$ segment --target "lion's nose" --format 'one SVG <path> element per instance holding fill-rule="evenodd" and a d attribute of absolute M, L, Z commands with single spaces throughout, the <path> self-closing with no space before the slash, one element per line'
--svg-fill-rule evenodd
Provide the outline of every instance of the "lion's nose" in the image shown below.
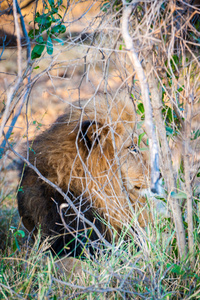
<path fill-rule="evenodd" d="M 151 192 L 155 194 L 157 194 L 157 190 L 155 188 L 151 188 Z"/>

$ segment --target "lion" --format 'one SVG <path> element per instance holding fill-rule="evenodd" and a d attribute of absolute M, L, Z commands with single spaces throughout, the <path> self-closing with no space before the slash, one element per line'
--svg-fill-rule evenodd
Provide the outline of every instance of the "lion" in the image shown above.
<path fill-rule="evenodd" d="M 141 139 L 141 135 L 137 134 L 137 115 L 135 111 L 134 104 L 129 97 L 112 100 L 110 95 L 103 96 L 97 96 L 89 100 L 83 100 L 70 104 L 65 113 L 58 118 L 53 125 L 30 142 L 29 162 L 35 166 L 44 177 L 59 187 L 72 202 L 85 219 L 93 223 L 104 238 L 111 243 L 113 239 L 113 232 L 120 234 L 125 224 L 133 225 L 133 217 L 144 228 L 149 218 L 146 208 L 147 202 L 143 192 L 148 189 L 150 168 L 149 161 L 149 153 L 146 139 Z M 64 253 L 70 255 L 81 255 L 85 247 L 93 250 L 99 238 L 95 231 L 76 214 L 73 208 L 59 192 L 46 182 L 41 179 L 32 168 L 26 166 L 22 174 L 21 187 L 18 193 L 18 209 L 24 225 L 29 232 L 36 232 L 41 226 L 42 236 L 50 236 L 52 240 L 51 248 L 57 254 Z"/>

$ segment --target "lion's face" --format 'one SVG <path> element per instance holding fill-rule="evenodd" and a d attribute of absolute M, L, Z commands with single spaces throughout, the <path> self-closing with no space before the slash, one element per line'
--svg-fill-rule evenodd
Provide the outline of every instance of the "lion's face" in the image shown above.
<path fill-rule="evenodd" d="M 82 155 L 82 160 L 87 169 L 85 173 L 87 177 L 86 184 L 89 191 L 93 193 L 95 198 L 99 197 L 100 201 L 106 201 L 105 204 L 98 204 L 98 206 L 107 206 L 114 211 L 114 205 L 120 201 L 121 209 L 125 209 L 127 204 L 125 199 L 128 194 L 134 207 L 137 202 L 141 204 L 146 202 L 146 198 L 142 196 L 149 186 L 149 175 L 150 171 L 149 162 L 149 153 L 147 143 L 147 137 L 143 130 L 137 130 L 137 125 L 136 114 L 134 110 L 134 106 L 130 99 L 106 103 L 102 101 L 95 103 L 95 113 L 91 113 L 92 108 L 85 106 L 84 117 L 80 129 L 81 133 L 79 137 L 81 142 L 77 146 L 77 150 L 80 154 L 80 149 L 86 149 L 82 151 L 86 156 Z M 124 188 L 127 193 L 123 193 Z M 96 203 L 99 201 L 96 198 Z"/>
<path fill-rule="evenodd" d="M 50 143 L 52 154 L 50 156 L 49 165 L 55 169 L 55 179 L 50 178 L 53 182 L 58 183 L 63 190 L 69 191 L 77 197 L 81 194 L 83 198 L 89 198 L 92 206 L 93 205 L 104 210 L 106 215 L 111 215 L 116 219 L 121 219 L 122 212 L 128 214 L 130 209 L 127 200 L 128 195 L 133 207 L 140 206 L 146 203 L 143 191 L 148 189 L 149 183 L 149 174 L 150 172 L 148 147 L 146 141 L 147 137 L 143 130 L 137 128 L 138 122 L 132 101 L 131 99 L 109 100 L 98 98 L 85 102 L 81 102 L 81 110 L 78 102 L 74 103 L 68 112 L 60 118 L 55 126 L 51 130 L 51 138 L 53 133 L 56 141 Z M 56 149 L 55 145 L 60 145 Z M 143 137 L 141 140 L 141 133 Z"/>

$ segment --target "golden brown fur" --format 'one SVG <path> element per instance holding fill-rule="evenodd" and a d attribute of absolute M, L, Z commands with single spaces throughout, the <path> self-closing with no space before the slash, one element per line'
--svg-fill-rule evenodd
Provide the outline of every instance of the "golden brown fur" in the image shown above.
<path fill-rule="evenodd" d="M 135 131 L 137 126 L 134 106 L 130 99 L 125 99 L 112 101 L 101 97 L 97 97 L 88 101 L 81 101 L 81 108 L 78 102 L 68 106 L 67 112 L 56 121 L 51 127 L 36 138 L 33 142 L 30 154 L 30 162 L 38 168 L 42 175 L 59 186 L 83 213 L 85 217 L 95 224 L 101 233 L 110 242 L 112 238 L 110 226 L 119 233 L 124 223 L 130 223 L 133 216 L 133 210 L 137 211 L 146 203 L 146 199 L 141 196 L 141 190 L 147 188 L 149 168 L 148 163 L 148 153 L 146 144 L 142 140 L 139 146 Z M 68 206 L 63 215 L 66 223 L 64 227 L 58 212 L 61 204 L 66 202 L 59 193 L 42 181 L 32 169 L 26 167 L 21 184 L 23 191 L 18 193 L 18 205 L 20 214 L 25 227 L 30 231 L 34 230 L 40 223 L 43 235 L 55 236 L 59 233 L 61 237 L 54 240 L 52 247 L 58 253 L 67 244 L 66 252 L 72 253 L 76 247 L 75 253 L 80 255 L 82 247 L 73 237 L 78 231 L 78 239 L 85 244 L 85 234 L 87 226 L 76 216 L 72 208 Z M 145 212 L 139 214 L 139 223 L 144 227 L 146 215 Z M 97 237 L 94 231 L 89 231 L 90 241 L 96 241 Z M 141 152 L 138 147 L 143 148 Z"/>

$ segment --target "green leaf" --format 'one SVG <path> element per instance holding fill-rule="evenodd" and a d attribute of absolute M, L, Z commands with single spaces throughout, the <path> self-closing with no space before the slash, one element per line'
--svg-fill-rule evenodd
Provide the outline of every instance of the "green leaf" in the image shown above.
<path fill-rule="evenodd" d="M 31 29 L 28 34 L 28 36 L 32 39 L 33 39 L 38 36 L 39 32 L 39 30 L 37 29 Z"/>
<path fill-rule="evenodd" d="M 181 191 L 182 192 L 175 193 L 177 192 L 172 191 L 171 193 L 171 197 L 175 199 L 187 199 L 187 197 L 186 193 Z"/>
<path fill-rule="evenodd" d="M 184 85 L 176 90 L 179 92 L 182 92 L 184 87 Z"/>
<path fill-rule="evenodd" d="M 180 61 L 179 57 L 176 55 L 171 56 L 173 57 L 174 62 L 178 65 Z"/>
<path fill-rule="evenodd" d="M 34 37 L 34 31 L 35 30 L 31 29 L 28 34 L 29 37 L 33 39 Z"/>
<path fill-rule="evenodd" d="M 39 24 L 40 25 L 41 25 L 45 26 L 45 28 L 48 28 L 51 24 L 51 18 L 46 14 L 44 14 L 40 16 L 35 18 L 35 22 Z M 47 26 L 48 24 L 48 27 L 46 27 Z M 50 22 L 50 25 L 49 24 Z"/>
<path fill-rule="evenodd" d="M 31 56 L 32 61 L 34 59 L 39 58 L 44 50 L 45 46 L 45 44 L 41 44 L 43 45 L 35 45 L 35 46 L 32 51 Z"/>
<path fill-rule="evenodd" d="M 137 9 L 139 12 L 143 10 L 142 6 L 139 5 L 138 4 Z"/>
<path fill-rule="evenodd" d="M 143 114 L 145 110 L 144 111 L 144 107 L 143 103 L 139 103 L 138 106 L 137 106 L 139 111 Z"/>
<path fill-rule="evenodd" d="M 182 268 L 182 266 L 181 265 L 171 264 L 167 264 L 167 268 L 172 268 L 170 270 L 171 272 L 179 275 L 183 275 L 185 272 Z"/>
<path fill-rule="evenodd" d="M 52 41 L 50 37 L 48 37 L 47 42 L 47 46 L 46 44 L 47 49 L 47 53 L 50 55 L 54 54 L 53 53 L 53 45 Z"/>
<path fill-rule="evenodd" d="M 145 132 L 144 132 L 140 134 L 138 140 L 138 147 L 140 147 L 140 144 L 142 139 L 145 134 Z"/>
<path fill-rule="evenodd" d="M 52 21 L 54 19 L 53 14 L 54 14 L 58 13 L 58 7 L 52 7 L 51 15 Z"/>
<path fill-rule="evenodd" d="M 53 40 L 61 44 L 62 45 L 64 45 L 64 41 L 63 40 L 58 38 L 54 38 Z"/>
<path fill-rule="evenodd" d="M 199 136 L 200 138 L 200 129 L 199 129 L 195 132 L 194 139 L 194 140 L 198 138 Z"/>
<path fill-rule="evenodd" d="M 173 134 L 173 129 L 167 126 L 166 127 L 166 131 L 167 135 L 169 135 Z"/>
<path fill-rule="evenodd" d="M 18 190 L 18 192 L 23 192 L 24 194 L 23 187 L 22 185 Z"/>
<path fill-rule="evenodd" d="M 122 50 L 122 45 L 120 43 L 119 50 Z"/>
<path fill-rule="evenodd" d="M 39 36 L 36 40 L 36 41 L 38 44 L 42 44 L 44 41 L 43 37 L 41 36 Z"/>
<path fill-rule="evenodd" d="M 18 229 L 14 226 L 10 226 L 10 230 L 12 231 L 16 229 Z"/>
<path fill-rule="evenodd" d="M 48 0 L 49 3 L 52 8 L 54 5 L 54 0 Z"/>
<path fill-rule="evenodd" d="M 107 11 L 110 7 L 110 3 L 106 2 L 108 3 L 104 3 L 100 9 L 104 12 L 108 12 Z"/>
<path fill-rule="evenodd" d="M 17 230 L 14 234 L 14 236 L 18 236 L 16 235 L 23 237 L 21 238 L 25 237 L 25 232 L 22 230 Z"/>
<path fill-rule="evenodd" d="M 67 28 L 63 25 L 59 25 L 61 24 L 54 26 L 51 30 L 51 34 L 60 33 L 58 34 L 62 33 L 65 33 L 66 29 Z"/>
<path fill-rule="evenodd" d="M 13 252 L 15 252 L 18 248 L 20 250 L 18 242 L 16 238 L 16 236 L 13 242 Z"/>
<path fill-rule="evenodd" d="M 60 20 L 60 16 L 62 18 L 58 13 L 59 19 L 54 17 L 55 16 L 52 16 L 52 20 L 54 23 L 58 23 Z"/>
<path fill-rule="evenodd" d="M 39 66 L 37 66 L 33 69 L 39 69 Z"/>
<path fill-rule="evenodd" d="M 140 148 L 140 151 L 148 151 L 150 149 L 146 148 Z"/>
<path fill-rule="evenodd" d="M 57 5 L 60 6 L 62 5 L 63 1 L 64 0 L 57 0 Z M 66 8 L 64 5 L 63 6 Z"/>

